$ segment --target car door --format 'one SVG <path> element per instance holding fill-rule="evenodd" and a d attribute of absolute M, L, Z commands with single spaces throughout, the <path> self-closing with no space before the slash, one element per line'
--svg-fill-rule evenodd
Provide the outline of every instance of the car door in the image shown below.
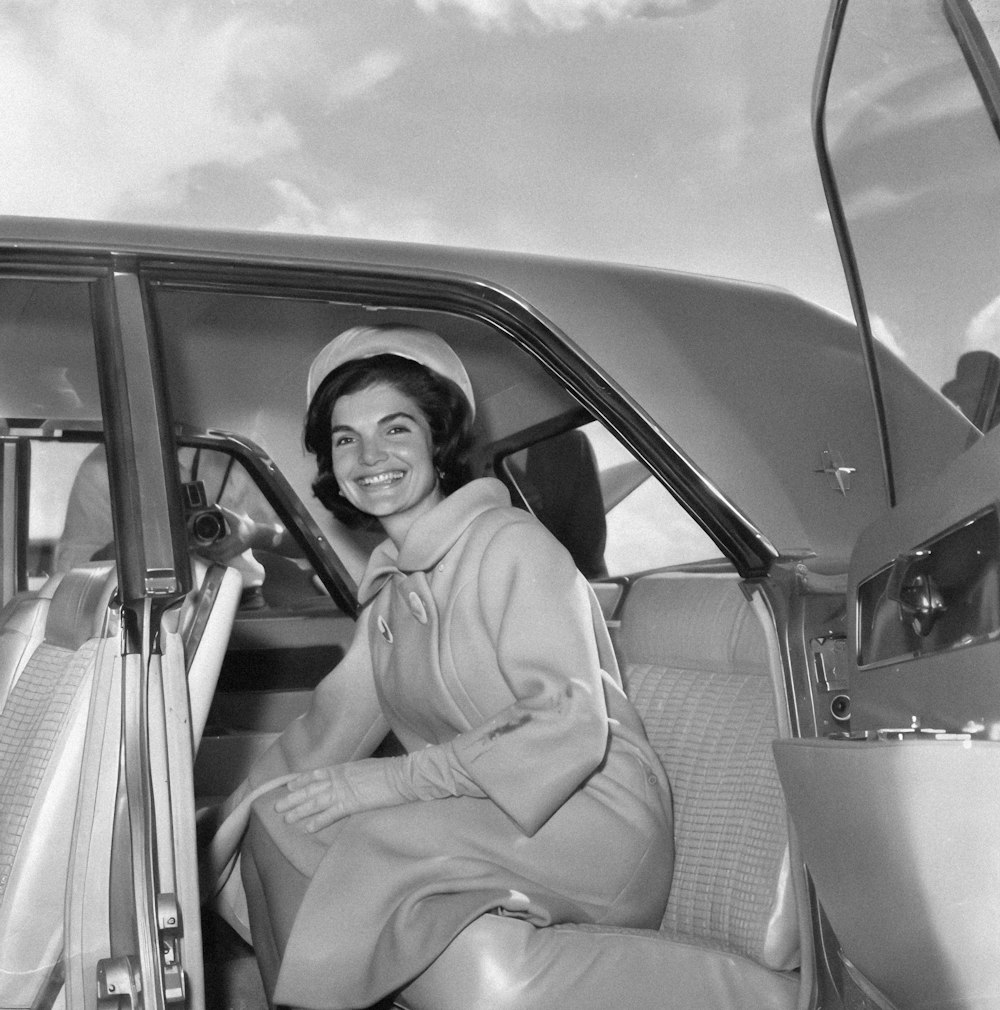
<path fill-rule="evenodd" d="M 4 1005 L 131 1006 L 202 1005 L 193 810 L 183 801 L 191 780 L 191 742 L 182 656 L 160 626 L 190 587 L 174 470 L 168 463 L 166 423 L 136 275 L 111 257 L 14 252 L 0 265 L 3 329 L 3 497 L 4 643 L 17 645 L 17 662 L 6 647 L 2 719 L 4 892 L 0 904 L 0 1001 Z M 76 553 L 60 550 L 75 493 L 84 525 L 105 534 Z M 18 617 L 26 613 L 34 616 L 27 636 Z"/>
<path fill-rule="evenodd" d="M 907 5 L 851 0 L 832 7 L 827 53 L 818 78 L 820 153 L 858 317 L 865 335 L 894 506 L 859 537 L 850 562 L 846 667 L 851 705 L 849 730 L 834 738 L 778 742 L 774 750 L 790 810 L 822 910 L 817 922 L 835 998 L 853 1007 L 1000 1007 L 997 904 L 1000 899 L 1000 686 L 995 673 L 1000 665 L 1000 434 L 994 426 L 998 369 L 994 322 L 999 273 L 997 62 L 979 4 L 963 0 Z M 911 406 L 916 377 L 948 399 L 968 430 L 943 467 L 929 466 L 927 456 L 903 449 L 903 438 L 934 437 Z"/>

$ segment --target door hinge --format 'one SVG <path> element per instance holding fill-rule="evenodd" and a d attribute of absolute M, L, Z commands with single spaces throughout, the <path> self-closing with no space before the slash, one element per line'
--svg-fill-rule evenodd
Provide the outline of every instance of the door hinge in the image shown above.
<path fill-rule="evenodd" d="M 180 909 L 175 894 L 170 893 L 157 895 L 157 916 L 159 932 L 159 945 L 164 984 L 164 996 L 167 1004 L 183 1003 L 186 997 L 185 976 L 180 957 L 179 942 L 183 935 L 182 920 Z"/>
<path fill-rule="evenodd" d="M 98 1006 L 105 1010 L 122 1010 L 126 1007 L 138 1010 L 141 987 L 141 974 L 137 959 L 129 955 L 112 958 L 105 958 L 98 961 L 97 968 L 97 986 Z"/>
<path fill-rule="evenodd" d="M 183 1004 L 186 999 L 186 981 L 180 954 L 180 940 L 183 935 L 181 912 L 175 894 L 159 894 L 157 898 L 158 947 L 163 981 L 165 1004 Z M 142 979 L 138 958 L 131 955 L 101 959 L 97 966 L 98 1007 L 102 1010 L 140 1010 L 141 1003 Z"/>

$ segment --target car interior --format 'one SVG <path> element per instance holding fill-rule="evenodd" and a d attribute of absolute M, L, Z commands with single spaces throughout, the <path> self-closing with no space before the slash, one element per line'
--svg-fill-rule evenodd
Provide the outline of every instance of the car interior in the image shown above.
<path fill-rule="evenodd" d="M 627 687 L 669 775 L 674 792 L 677 858 L 669 904 L 659 931 L 568 925 L 539 930 L 515 919 L 488 916 L 462 933 L 429 970 L 395 998 L 399 1007 L 602 1005 L 655 1006 L 667 990 L 689 1007 L 795 1007 L 812 985 L 809 905 L 771 752 L 771 740 L 791 733 L 790 709 L 767 601 L 747 588 L 697 523 L 611 432 L 530 355 L 481 321 L 397 306 L 390 318 L 437 328 L 464 358 L 479 398 L 479 469 L 506 482 L 516 505 L 533 510 L 571 552 L 599 595 Z M 173 289 L 153 299 L 174 415 L 180 486 L 200 474 L 196 508 L 224 504 L 278 520 L 289 534 L 281 551 L 258 551 L 220 566 L 202 556 L 190 522 L 191 590 L 162 620 L 162 662 L 182 662 L 186 672 L 198 838 L 210 837 L 216 807 L 286 724 L 304 710 L 311 690 L 340 657 L 354 626 L 350 578 L 379 535 L 335 529 L 308 494 L 309 466 L 298 444 L 304 368 L 274 377 L 272 405 L 244 393 L 253 348 L 281 344 L 284 359 L 304 362 L 327 338 L 371 311 L 366 306 L 218 291 Z M 74 483 L 101 449 L 100 413 L 73 389 L 80 418 L 8 416 L 3 439 L 7 471 L 20 474 L 20 523 L 11 532 L 19 569 L 0 617 L 0 773 L 5 895 L 48 893 L 44 915 L 33 898 L 29 922 L 7 919 L 1 943 L 4 971 L 21 971 L 25 1006 L 70 974 L 57 968 L 66 939 L 65 895 L 82 931 L 87 914 L 78 878 L 97 886 L 94 867 L 110 857 L 119 827 L 92 811 L 89 823 L 73 810 L 80 775 L 93 775 L 112 792 L 117 736 L 97 737 L 87 706 L 105 705 L 110 728 L 119 702 L 110 685 L 123 676 L 116 648 L 114 545 L 83 562 L 67 547 Z M 203 942 L 208 1003 L 243 998 L 265 1005 L 236 874 L 194 925 L 188 914 L 182 943 Z M 36 289 L 19 299 L 21 331 L 55 304 Z M 53 848 L 52 824 L 76 822 Z M 89 833 L 88 859 L 70 846 Z M 224 358 L 237 362 L 227 373 L 209 365 Z"/>

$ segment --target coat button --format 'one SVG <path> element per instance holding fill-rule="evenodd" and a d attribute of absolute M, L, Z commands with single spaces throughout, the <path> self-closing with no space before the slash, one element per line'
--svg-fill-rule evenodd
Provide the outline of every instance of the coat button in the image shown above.
<path fill-rule="evenodd" d="M 408 601 L 410 612 L 419 623 L 424 624 L 428 624 L 428 615 L 424 604 L 417 592 L 411 591 L 408 596 Z"/>
<path fill-rule="evenodd" d="M 391 644 L 393 641 L 393 637 L 389 627 L 383 616 L 379 615 L 377 623 L 380 633 L 385 641 Z"/>

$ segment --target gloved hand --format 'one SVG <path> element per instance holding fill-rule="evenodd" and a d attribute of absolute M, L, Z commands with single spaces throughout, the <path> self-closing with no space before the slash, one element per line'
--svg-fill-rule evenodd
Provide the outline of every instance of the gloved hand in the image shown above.
<path fill-rule="evenodd" d="M 367 759 L 318 769 L 301 774 L 288 783 L 289 793 L 276 802 L 275 809 L 290 824 L 301 822 L 304 829 L 311 834 L 351 814 L 410 802 L 463 795 L 481 797 L 485 795 L 478 785 L 467 776 L 455 758 L 451 743 L 429 747 L 400 757 Z"/>

